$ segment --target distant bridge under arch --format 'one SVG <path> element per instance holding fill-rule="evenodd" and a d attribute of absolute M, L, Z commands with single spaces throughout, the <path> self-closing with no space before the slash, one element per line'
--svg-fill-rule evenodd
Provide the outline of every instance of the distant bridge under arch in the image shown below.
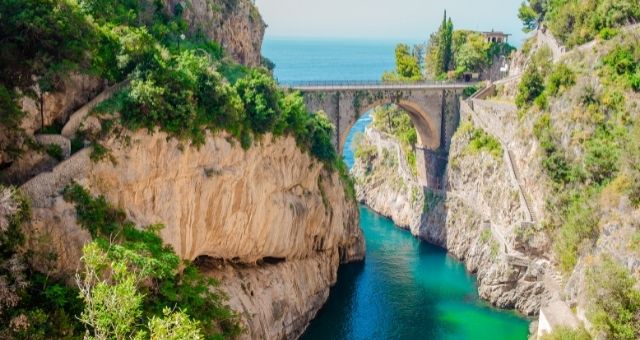
<path fill-rule="evenodd" d="M 375 107 L 386 104 L 396 104 L 408 113 L 417 131 L 418 141 L 416 156 L 419 178 L 425 187 L 436 187 L 444 171 L 443 160 L 448 152 L 452 136 L 459 123 L 460 98 L 464 89 L 474 84 L 459 82 L 434 82 L 400 83 L 348 81 L 350 82 L 303 82 L 286 85 L 287 88 L 300 91 L 304 98 L 307 109 L 312 112 L 323 111 L 336 127 L 335 146 L 342 154 L 346 139 L 352 127 L 363 114 Z"/>

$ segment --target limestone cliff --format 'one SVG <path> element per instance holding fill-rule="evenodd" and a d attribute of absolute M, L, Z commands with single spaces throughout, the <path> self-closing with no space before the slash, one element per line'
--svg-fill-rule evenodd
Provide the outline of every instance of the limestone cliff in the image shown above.
<path fill-rule="evenodd" d="M 187 21 L 192 33 L 203 32 L 207 37 L 220 43 L 230 55 L 240 63 L 250 66 L 259 66 L 261 62 L 261 46 L 266 27 L 259 12 L 251 0 L 190 0 L 186 1 L 172 0 L 163 0 L 168 11 L 175 12 L 176 5 L 181 4 L 183 8 L 183 16 Z"/>
<path fill-rule="evenodd" d="M 59 257 L 49 270 L 58 276 L 73 273 L 78 265 L 81 245 L 89 239 L 88 233 L 77 226 L 73 207 L 62 199 L 61 190 L 73 180 L 125 210 L 130 218 L 139 225 L 162 223 L 166 225 L 160 235 L 184 258 L 203 263 L 209 274 L 220 279 L 230 298 L 230 305 L 240 314 L 248 332 L 243 337 L 268 339 L 295 338 L 300 334 L 328 297 L 329 287 L 335 283 L 338 264 L 364 258 L 364 240 L 358 224 L 358 212 L 356 202 L 346 197 L 338 175 L 327 172 L 321 164 L 309 155 L 300 151 L 293 138 L 274 139 L 266 135 L 260 144 L 246 151 L 224 135 L 208 136 L 205 144 L 199 148 L 187 147 L 161 133 L 138 132 L 107 140 L 103 144 L 111 150 L 111 161 L 93 162 L 89 159 L 90 149 L 85 149 L 59 165 L 51 172 L 41 173 L 21 187 L 33 200 L 33 220 L 28 233 L 31 247 L 47 247 Z"/>

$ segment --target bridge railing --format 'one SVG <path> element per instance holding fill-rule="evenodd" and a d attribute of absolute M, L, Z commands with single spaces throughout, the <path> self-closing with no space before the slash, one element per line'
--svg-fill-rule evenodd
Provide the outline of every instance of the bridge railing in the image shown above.
<path fill-rule="evenodd" d="M 470 86 L 474 84 L 473 82 L 451 81 L 440 81 L 436 80 L 420 81 L 391 81 L 369 80 L 328 80 L 324 81 L 302 81 L 278 82 L 279 86 L 287 88 L 306 88 L 311 87 L 316 88 L 325 87 L 329 88 L 338 87 L 364 87 L 368 86 L 377 87 L 384 87 L 386 86 L 391 87 L 414 86 L 435 86 L 458 85 L 466 85 Z"/>

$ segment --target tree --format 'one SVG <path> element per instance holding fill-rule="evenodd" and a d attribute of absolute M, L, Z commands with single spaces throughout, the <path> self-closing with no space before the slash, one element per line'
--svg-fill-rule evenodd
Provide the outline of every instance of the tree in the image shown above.
<path fill-rule="evenodd" d="M 396 69 L 392 72 L 384 72 L 382 79 L 385 81 L 414 81 L 422 79 L 422 56 L 423 52 L 420 45 L 415 45 L 412 50 L 407 44 L 397 44 L 395 51 Z"/>
<path fill-rule="evenodd" d="M 518 12 L 518 17 L 523 23 L 523 32 L 529 32 L 537 28 L 542 21 L 544 20 L 547 13 L 550 10 L 551 6 L 550 0 L 527 0 L 522 2 Z"/>
<path fill-rule="evenodd" d="M 527 2 L 522 2 L 518 12 L 518 17 L 523 23 L 523 32 L 530 32 L 538 27 L 539 15 Z"/>
<path fill-rule="evenodd" d="M 453 62 L 455 66 L 456 73 L 460 74 L 466 72 L 478 72 L 488 65 L 489 61 L 489 57 L 491 45 L 481 34 L 467 31 L 454 31 L 453 56 Z"/>
<path fill-rule="evenodd" d="M 61 75 L 80 66 L 88 66 L 91 61 L 91 51 L 96 35 L 92 26 L 75 3 L 67 0 L 0 0 L 0 39 L 2 48 L 0 48 L 0 84 L 16 98 L 26 94 L 38 101 L 41 115 L 43 115 L 44 105 L 43 95 L 48 91 L 56 90 Z M 0 113 L 16 113 L 16 103 L 4 101 Z M 37 93 L 33 88 L 39 83 L 41 92 Z"/>
<path fill-rule="evenodd" d="M 452 46 L 453 42 L 453 32 L 454 28 L 452 20 L 448 18 L 445 10 L 443 21 L 437 32 L 431 35 L 427 48 L 426 58 L 425 63 L 430 75 L 435 78 L 441 77 L 451 69 L 453 58 L 453 50 Z"/>
<path fill-rule="evenodd" d="M 141 282 L 142 278 L 138 271 L 128 266 L 126 262 L 110 262 L 104 251 L 95 242 L 89 244 L 83 248 L 83 254 L 84 272 L 82 277 L 78 275 L 77 280 L 81 295 L 86 307 L 80 317 L 81 321 L 89 327 L 87 333 L 99 340 L 112 338 L 119 339 L 137 337 L 141 335 L 136 325 L 141 317 L 143 296 L 137 289 L 137 285 Z"/>
<path fill-rule="evenodd" d="M 408 45 L 404 44 L 398 44 L 395 51 L 396 61 L 396 71 L 398 75 L 402 78 L 409 79 L 419 79 L 421 76 L 421 71 L 418 56 L 420 52 L 416 53 L 416 51 L 411 51 Z"/>

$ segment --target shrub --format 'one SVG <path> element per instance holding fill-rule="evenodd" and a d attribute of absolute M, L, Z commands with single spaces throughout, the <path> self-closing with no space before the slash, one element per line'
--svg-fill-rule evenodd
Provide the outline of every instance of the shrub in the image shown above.
<path fill-rule="evenodd" d="M 544 91 L 544 79 L 542 75 L 538 70 L 536 66 L 530 65 L 523 75 L 518 87 L 515 100 L 517 106 L 521 109 L 529 107 Z"/>
<path fill-rule="evenodd" d="M 578 253 L 580 247 L 583 241 L 596 239 L 597 235 L 599 219 L 595 209 L 592 205 L 592 195 L 588 193 L 574 193 L 569 197 L 569 201 L 566 205 L 566 209 L 563 213 L 564 222 L 558 231 L 554 244 L 556 252 L 558 255 L 560 266 L 564 271 L 568 272 L 573 269 L 577 261 Z"/>
<path fill-rule="evenodd" d="M 502 146 L 500 142 L 494 137 L 483 130 L 478 128 L 475 128 L 472 133 L 468 147 L 468 150 L 473 153 L 483 152 L 487 152 L 497 160 L 501 159 L 503 152 Z"/>
<path fill-rule="evenodd" d="M 544 152 L 542 159 L 542 166 L 545 172 L 554 183 L 561 184 L 566 184 L 574 181 L 580 177 L 579 171 L 571 165 L 557 145 L 551 123 L 551 117 L 549 113 L 545 113 L 538 118 L 534 125 L 533 131 L 540 144 Z"/>
<path fill-rule="evenodd" d="M 312 154 L 316 156 L 320 160 L 330 164 L 332 162 L 337 161 L 337 154 L 332 142 L 333 131 L 334 127 L 327 117 L 323 114 L 313 114 L 308 122 L 307 129 L 309 133 L 311 141 L 310 149 Z"/>
<path fill-rule="evenodd" d="M 606 27 L 602 29 L 601 29 L 599 33 L 599 37 L 603 40 L 609 40 L 613 38 L 618 35 L 620 31 L 617 29 Z"/>
<path fill-rule="evenodd" d="M 624 45 L 619 45 L 607 55 L 603 59 L 603 67 L 605 75 L 612 83 L 620 79 L 625 84 L 634 91 L 640 91 L 640 50 L 635 46 L 628 44 Z"/>
<path fill-rule="evenodd" d="M 354 137 L 355 153 L 355 158 L 368 162 L 377 156 L 377 147 L 369 143 L 364 139 L 364 136 L 361 132 Z"/>
<path fill-rule="evenodd" d="M 466 97 L 470 97 L 479 91 L 479 86 L 476 85 L 467 87 L 463 90 L 463 96 Z"/>
<path fill-rule="evenodd" d="M 610 258 L 605 256 L 594 266 L 589 267 L 586 274 L 587 284 L 587 292 L 590 302 L 587 314 L 595 329 L 603 334 L 605 338 L 616 339 L 627 339 L 632 340 L 640 337 L 640 301 L 640 292 L 636 287 L 636 282 L 626 268 L 616 263 Z"/>
<path fill-rule="evenodd" d="M 154 317 L 162 317 L 165 308 L 174 308 L 179 305 L 187 315 L 201 324 L 204 332 L 209 336 L 233 336 L 241 332 L 235 316 L 224 304 L 224 298 L 216 288 L 218 282 L 205 276 L 191 263 L 182 263 L 171 247 L 164 244 L 159 235 L 162 225 L 151 225 L 144 229 L 138 229 L 131 221 L 127 220 L 124 211 L 113 208 L 103 196 L 96 198 L 75 182 L 64 189 L 64 198 L 76 205 L 78 222 L 94 236 L 94 243 L 89 248 L 99 265 L 93 268 L 89 262 L 89 273 L 109 265 L 113 271 L 123 267 L 141 276 L 136 279 L 125 274 L 115 283 L 127 290 L 132 298 L 140 294 L 144 297 L 141 302 L 142 307 L 131 306 L 137 321 L 148 321 Z M 103 280 L 84 283 L 84 300 L 95 298 L 93 289 L 99 287 L 106 294 L 112 294 L 118 291 Z M 94 321 L 89 317 L 86 322 L 95 330 Z M 131 285 L 132 279 L 140 284 Z M 94 273 L 100 278 L 100 273 Z M 87 291 L 93 292 L 87 295 Z"/>
<path fill-rule="evenodd" d="M 546 86 L 546 90 L 551 96 L 555 96 L 561 93 L 575 84 L 576 80 L 576 76 L 573 70 L 572 70 L 564 63 L 558 63 L 554 68 L 550 75 L 547 77 Z"/>
<path fill-rule="evenodd" d="M 546 334 L 542 336 L 541 340 L 590 340 L 592 339 L 588 332 L 583 328 L 581 327 L 577 329 L 573 329 L 568 327 L 557 327 L 550 333 Z"/>
<path fill-rule="evenodd" d="M 584 0 L 577 1 L 557 1 L 551 2 L 541 7 L 544 21 L 554 34 L 558 38 L 569 47 L 585 43 L 599 35 L 604 38 L 610 38 L 615 32 L 618 27 L 636 22 L 640 19 L 640 6 L 636 0 L 606 0 L 602 1 Z"/>
<path fill-rule="evenodd" d="M 612 136 L 605 132 L 599 132 L 595 138 L 587 142 L 584 159 L 584 167 L 592 181 L 598 184 L 602 184 L 614 177 L 618 171 L 619 148 L 618 147 L 613 140 Z"/>
<path fill-rule="evenodd" d="M 235 89 L 242 100 L 246 113 L 247 123 L 255 133 L 262 134 L 271 131 L 279 120 L 282 113 L 279 105 L 280 97 L 280 93 L 273 79 L 268 75 L 259 71 L 253 70 L 249 75 L 237 81 L 235 85 Z"/>

